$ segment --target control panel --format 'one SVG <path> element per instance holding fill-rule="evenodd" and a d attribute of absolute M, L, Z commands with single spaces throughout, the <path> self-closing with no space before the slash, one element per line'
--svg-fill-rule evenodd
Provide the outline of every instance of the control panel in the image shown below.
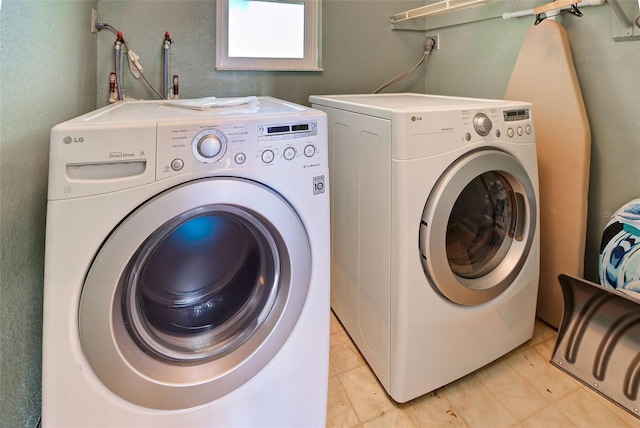
<path fill-rule="evenodd" d="M 411 111 L 403 112 L 402 118 L 406 131 L 400 144 L 392 145 L 392 156 L 396 159 L 413 159 L 437 155 L 474 144 L 479 146 L 496 143 L 535 144 L 535 132 L 533 120 L 533 113 L 531 105 L 525 102 L 506 101 L 502 103 L 498 102 L 472 103 L 468 106 L 418 111 Z"/>
<path fill-rule="evenodd" d="M 531 135 L 532 131 L 533 131 L 530 118 L 530 114 L 528 109 L 517 109 L 513 110 L 507 110 L 503 111 L 503 116 L 505 123 L 508 138 L 514 138 L 516 135 L 520 137 L 524 135 Z"/>
<path fill-rule="evenodd" d="M 464 137 L 465 141 L 470 141 L 478 137 L 497 138 L 506 137 L 507 141 L 517 141 L 518 137 L 523 137 L 528 140 L 531 139 L 533 131 L 530 110 L 526 109 L 503 110 L 501 109 L 488 109 L 480 111 L 474 111 L 466 110 L 462 112 L 464 124 L 469 125 L 473 129 L 465 132 Z"/>
<path fill-rule="evenodd" d="M 319 167 L 327 167 L 327 153 L 322 153 L 323 144 L 318 144 L 318 121 L 304 121 L 282 122 L 267 124 L 254 121 L 186 125 L 182 126 L 159 124 L 157 131 L 157 161 L 156 176 L 160 179 L 187 172 L 217 169 L 251 168 L 283 170 L 290 170 Z"/>

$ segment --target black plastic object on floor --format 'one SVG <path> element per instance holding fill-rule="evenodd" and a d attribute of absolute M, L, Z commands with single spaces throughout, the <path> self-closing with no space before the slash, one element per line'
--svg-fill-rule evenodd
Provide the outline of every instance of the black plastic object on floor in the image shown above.
<path fill-rule="evenodd" d="M 578 278 L 562 274 L 559 277 L 564 299 L 564 310 L 551 363 L 636 416 L 640 419 L 640 301 L 637 297 Z"/>

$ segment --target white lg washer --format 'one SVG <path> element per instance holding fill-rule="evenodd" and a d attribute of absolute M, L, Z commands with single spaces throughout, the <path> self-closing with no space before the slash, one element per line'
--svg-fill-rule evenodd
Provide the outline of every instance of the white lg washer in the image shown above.
<path fill-rule="evenodd" d="M 311 96 L 313 107 L 327 112 L 332 190 L 331 216 L 332 228 L 332 308 L 391 397 L 402 403 L 431 391 L 486 365 L 532 337 L 539 275 L 538 180 L 536 150 L 531 107 L 529 103 L 410 94 Z"/>
<path fill-rule="evenodd" d="M 45 266 L 42 420 L 44 427 L 131 426 L 324 426 L 326 417 L 329 340 L 329 210 L 326 117 L 322 112 L 268 97 L 251 98 L 236 106 L 211 108 L 204 111 L 187 109 L 155 101 L 131 101 L 111 105 L 59 125 L 52 129 Z M 208 108 L 195 102 L 192 108 Z"/>

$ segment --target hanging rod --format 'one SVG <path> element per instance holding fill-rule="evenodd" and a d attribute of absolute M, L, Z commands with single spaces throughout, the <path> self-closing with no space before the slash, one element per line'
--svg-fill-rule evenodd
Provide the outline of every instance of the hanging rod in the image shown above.
<path fill-rule="evenodd" d="M 495 1 L 496 0 L 445 0 L 430 4 L 403 12 L 392 15 L 390 19 L 391 24 L 411 19 L 422 17 L 438 15 L 460 10 L 472 7 L 479 6 Z"/>
<path fill-rule="evenodd" d="M 567 10 L 578 16 L 583 16 L 576 7 L 597 6 L 604 4 L 605 0 L 584 0 L 576 2 L 576 0 L 558 0 L 551 3 L 546 4 L 533 9 L 527 9 L 514 12 L 507 12 L 502 15 L 503 19 L 507 19 L 531 15 L 535 15 L 536 19 L 535 23 L 537 24 L 542 21 L 547 14 L 550 16 L 556 15 L 563 11 Z M 622 8 L 618 0 L 606 0 L 611 7 L 611 9 L 626 32 L 626 34 L 615 39 L 623 39 L 626 37 L 638 37 L 637 32 L 633 27 L 640 27 L 640 14 L 634 20 L 628 18 L 625 12 Z M 638 0 L 638 7 L 640 10 L 640 0 Z M 558 11 L 552 14 L 548 13 L 552 11 Z"/>
<path fill-rule="evenodd" d="M 555 0 L 550 3 L 537 7 L 533 9 L 533 13 L 537 15 L 560 9 L 579 3 L 579 0 Z"/>
<path fill-rule="evenodd" d="M 531 15 L 536 15 L 547 14 L 552 11 L 558 11 L 556 14 L 563 10 L 570 10 L 574 6 L 584 7 L 585 6 L 598 6 L 603 4 L 605 0 L 558 0 L 553 2 L 543 5 L 533 9 L 528 9 L 512 12 L 507 12 L 502 15 L 503 19 L 507 19 Z"/>

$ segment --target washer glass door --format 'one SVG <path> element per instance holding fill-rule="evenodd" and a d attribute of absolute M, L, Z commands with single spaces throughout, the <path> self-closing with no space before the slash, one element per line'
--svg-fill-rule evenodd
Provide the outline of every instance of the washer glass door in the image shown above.
<path fill-rule="evenodd" d="M 184 409 L 208 403 L 233 391 L 262 370 L 279 351 L 295 326 L 303 308 L 309 285 L 311 261 L 309 242 L 303 224 L 289 203 L 272 190 L 256 182 L 235 178 L 209 178 L 183 184 L 156 195 L 126 217 L 107 239 L 96 256 L 85 281 L 80 302 L 79 327 L 83 349 L 92 368 L 107 387 L 129 402 L 154 409 Z"/>
<path fill-rule="evenodd" d="M 524 265 L 533 241 L 536 224 L 536 201 L 533 185 L 525 170 L 514 157 L 504 152 L 486 149 L 468 153 L 452 164 L 439 180 L 430 195 L 424 209 L 420 229 L 420 252 L 423 268 L 430 282 L 439 293 L 456 304 L 473 305 L 486 302 L 496 297 L 509 287 Z"/>
<path fill-rule="evenodd" d="M 271 232 L 262 221 L 249 211 L 225 204 L 213 204 L 187 211 L 162 225 L 143 243 L 129 263 L 122 279 L 122 315 L 130 334 L 142 350 L 161 360 L 179 362 L 205 360 L 226 354 L 241 345 L 261 325 L 273 306 L 277 293 L 280 268 L 279 250 Z"/>

